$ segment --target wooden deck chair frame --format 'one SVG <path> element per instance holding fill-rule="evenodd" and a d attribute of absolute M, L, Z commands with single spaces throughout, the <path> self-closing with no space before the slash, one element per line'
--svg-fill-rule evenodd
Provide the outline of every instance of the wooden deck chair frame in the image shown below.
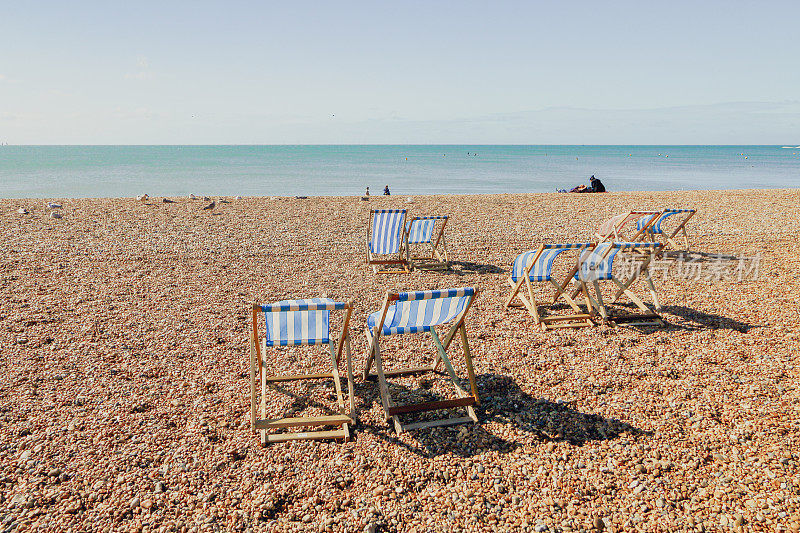
<path fill-rule="evenodd" d="M 409 222 L 407 227 L 409 251 L 409 259 L 412 269 L 427 270 L 449 270 L 449 258 L 444 233 L 445 228 L 449 219 L 449 216 L 421 216 L 419 217 L 413 217 Z M 416 221 L 424 221 L 427 220 L 434 220 L 434 230 L 430 240 L 417 242 L 412 239 L 411 231 Z M 419 246 L 414 245 L 424 246 L 426 243 L 429 247 L 429 253 L 425 255 L 415 255 L 419 250 Z M 439 220 L 442 224 L 436 224 Z"/>
<path fill-rule="evenodd" d="M 595 235 L 598 243 L 613 241 L 620 242 L 638 242 L 646 240 L 652 240 L 652 235 L 649 231 L 657 221 L 663 213 L 663 211 L 629 211 L 629 212 L 613 216 L 600 225 Z M 647 215 L 651 215 L 651 218 L 641 228 L 637 228 L 635 234 L 630 237 L 624 237 L 622 233 L 627 225 L 638 220 Z"/>
<path fill-rule="evenodd" d="M 352 425 L 356 424 L 353 376 L 349 323 L 353 307 L 352 302 L 335 302 L 331 305 L 285 305 L 283 311 L 312 310 L 344 310 L 341 336 L 337 339 L 330 337 L 329 345 L 331 358 L 331 372 L 311 374 L 279 375 L 270 374 L 265 359 L 267 348 L 266 335 L 263 340 L 259 341 L 258 321 L 259 315 L 269 311 L 265 310 L 279 305 L 280 303 L 269 306 L 252 303 L 252 319 L 250 335 L 251 429 L 254 434 L 260 433 L 261 446 L 266 444 L 294 440 L 342 439 L 346 442 L 350 439 L 350 430 Z M 267 387 L 276 387 L 275 383 L 312 380 L 332 379 L 335 386 L 338 414 L 312 417 L 287 417 L 267 418 L 266 396 Z M 334 430 L 316 430 L 301 432 L 269 433 L 269 430 L 303 427 L 320 427 L 323 426 L 339 426 Z M 346 370 L 348 401 L 346 405 L 343 395 L 339 368 L 343 354 L 346 362 Z M 260 417 L 257 413 L 258 396 L 259 388 L 261 393 Z"/>
<path fill-rule="evenodd" d="M 429 366 L 385 370 L 379 342 L 389 307 L 400 298 L 400 293 L 387 292 L 380 313 L 380 318 L 372 331 L 367 326 L 366 331 L 368 343 L 368 357 L 363 374 L 364 380 L 371 379 L 370 369 L 375 365 L 382 404 L 387 421 L 392 421 L 397 434 L 411 430 L 468 423 L 477 423 L 478 419 L 473 407 L 480 403 L 471 354 L 466 332 L 465 317 L 478 293 L 478 289 L 472 289 L 473 293 L 463 310 L 455 319 L 442 340 L 432 326 L 429 331 L 436 349 L 433 360 Z M 458 395 L 455 399 L 430 401 L 412 404 L 397 405 L 389 392 L 387 378 L 402 375 L 436 372 L 440 363 L 444 366 L 449 379 Z M 446 352 L 457 333 L 460 337 L 470 384 L 470 392 L 465 391 L 458 383 L 458 377 Z M 466 407 L 467 416 L 437 419 L 405 424 L 400 421 L 399 415 L 404 414 L 457 408 Z"/>
<path fill-rule="evenodd" d="M 661 307 L 650 272 L 649 266 L 653 258 L 657 256 L 663 246 L 659 243 L 644 243 L 618 242 L 599 243 L 591 253 L 595 255 L 593 264 L 604 264 L 610 255 L 615 255 L 622 251 L 636 251 L 636 255 L 632 255 L 633 270 L 628 277 L 622 279 L 614 274 L 613 263 L 615 257 L 611 257 L 611 268 L 609 273 L 603 275 L 603 279 L 597 279 L 594 275 L 590 275 L 582 268 L 577 276 L 587 285 L 591 284 L 594 290 L 594 297 L 588 290 L 589 299 L 599 315 L 602 322 L 611 325 L 618 325 L 623 323 L 629 325 L 656 325 L 663 326 L 664 322 L 660 315 Z M 624 315 L 614 316 L 610 315 L 608 306 L 618 302 L 624 295 L 640 310 L 638 314 L 628 313 Z M 652 301 L 653 309 L 649 308 L 643 299 L 631 290 L 631 286 L 640 278 L 647 286 Z M 601 283 L 609 281 L 615 286 L 616 291 L 610 300 L 604 302 Z M 588 257 L 582 263 L 583 267 L 591 268 Z M 578 293 L 574 290 L 573 297 Z"/>
<path fill-rule="evenodd" d="M 366 263 L 371 266 L 375 274 L 404 273 L 410 273 L 410 261 L 408 239 L 407 241 L 406 218 L 407 214 L 406 210 L 393 210 L 371 209 L 370 214 L 366 239 Z M 384 254 L 373 252 L 371 243 L 373 238 L 373 223 L 376 213 L 381 213 L 386 214 L 395 213 L 402 214 L 402 220 L 399 239 L 400 239 L 399 249 L 395 252 L 388 254 Z M 383 259 L 379 257 L 389 255 L 395 258 Z M 398 267 L 394 270 L 390 267 Z"/>
<path fill-rule="evenodd" d="M 686 229 L 686 225 L 691 218 L 695 215 L 697 209 L 664 209 L 659 217 L 652 223 L 646 233 L 653 242 L 660 240 L 663 245 L 662 252 L 668 245 L 677 251 L 688 251 L 689 247 L 689 238 Z M 674 216 L 680 217 L 678 225 L 667 234 L 661 226 L 666 219 Z M 680 232 L 683 243 L 683 248 L 677 241 Z M 657 240 L 656 235 L 659 236 Z"/>
<path fill-rule="evenodd" d="M 526 261 L 526 266 L 516 281 L 513 278 L 513 266 L 512 273 L 508 279 L 512 291 L 505 303 L 506 308 L 515 306 L 514 299 L 519 299 L 521 303 L 529 312 L 539 326 L 545 331 L 549 329 L 587 327 L 594 326 L 595 307 L 593 306 L 585 283 L 579 281 L 578 287 L 572 295 L 568 294 L 567 288 L 578 271 L 580 264 L 581 251 L 594 249 L 594 243 L 569 243 L 567 244 L 540 244 L 536 251 L 524 253 L 517 257 Z M 553 305 L 562 297 L 575 314 L 542 316 L 537 308 L 548 305 L 544 302 L 537 300 L 532 283 L 540 283 L 544 281 L 549 282 L 555 290 L 552 301 Z M 552 262 L 565 251 L 574 250 L 578 251 L 578 255 L 574 264 L 562 284 L 551 278 Z M 540 260 L 545 259 L 545 254 L 554 254 L 553 258 L 548 258 L 550 267 L 540 274 L 547 280 L 531 280 L 531 273 L 537 265 L 541 265 Z M 582 310 L 576 299 L 579 292 L 583 293 L 586 311 Z"/>

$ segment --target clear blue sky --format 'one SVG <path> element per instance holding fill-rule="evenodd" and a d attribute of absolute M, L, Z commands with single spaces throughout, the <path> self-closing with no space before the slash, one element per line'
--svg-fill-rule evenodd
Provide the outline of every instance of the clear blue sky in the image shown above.
<path fill-rule="evenodd" d="M 141 1 L 5 2 L 0 13 L 0 141 L 15 144 L 212 144 L 359 143 L 678 144 L 800 144 L 800 39 L 798 33 L 800 2 L 434 2 L 154 2 Z"/>

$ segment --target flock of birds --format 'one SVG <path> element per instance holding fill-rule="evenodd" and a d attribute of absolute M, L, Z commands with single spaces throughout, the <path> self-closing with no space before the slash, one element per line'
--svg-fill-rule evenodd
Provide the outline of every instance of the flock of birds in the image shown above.
<path fill-rule="evenodd" d="M 202 200 L 206 202 L 210 202 L 201 209 L 207 211 L 213 211 L 217 205 L 216 201 L 208 197 L 203 197 Z M 147 202 L 150 198 L 148 194 L 144 194 L 136 197 L 137 200 L 141 202 Z M 166 204 L 171 203 L 176 203 L 175 201 L 165 197 L 166 198 L 162 198 L 162 202 Z M 190 194 L 189 197 L 190 200 L 197 200 L 202 199 L 194 194 Z M 229 201 L 224 199 L 220 199 L 218 203 L 230 203 Z M 238 200 L 242 199 L 241 195 L 236 197 L 237 201 Z"/>

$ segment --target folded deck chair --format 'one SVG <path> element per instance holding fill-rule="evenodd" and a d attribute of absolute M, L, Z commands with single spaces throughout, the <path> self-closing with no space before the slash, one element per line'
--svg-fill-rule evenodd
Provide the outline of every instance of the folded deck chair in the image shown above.
<path fill-rule="evenodd" d="M 346 442 L 350 436 L 350 425 L 355 423 L 354 395 L 349 326 L 352 304 L 339 302 L 324 298 L 288 300 L 266 305 L 252 304 L 251 349 L 251 430 L 255 433 L 260 431 L 262 444 L 303 439 L 343 438 Z M 267 418 L 267 387 L 276 387 L 275 383 L 318 379 L 333 379 L 337 402 L 336 413 L 324 416 Z M 267 359 L 267 348 L 300 345 L 328 345 L 330 350 L 330 369 L 313 374 L 275 375 L 276 359 Z M 344 311 L 341 334 L 337 339 L 330 336 L 330 311 Z M 304 426 L 311 427 L 334 426 L 339 429 L 301 432 L 270 433 L 269 431 Z M 345 405 L 342 390 L 340 368 L 343 352 L 345 357 L 349 405 Z M 258 325 L 260 312 L 265 315 L 265 331 L 263 342 L 259 341 Z M 259 390 L 261 397 L 260 417 L 256 415 Z"/>
<path fill-rule="evenodd" d="M 515 258 L 508 281 L 512 288 L 511 295 L 506 299 L 505 308 L 511 307 L 517 297 L 534 318 L 535 322 L 544 330 L 556 328 L 593 326 L 594 307 L 591 303 L 586 286 L 582 281 L 578 281 L 579 287 L 572 296 L 567 293 L 567 286 L 577 272 L 583 252 L 595 248 L 593 243 L 569 243 L 565 244 L 541 244 L 537 250 L 524 252 Z M 538 308 L 547 304 L 537 298 L 532 282 L 547 282 L 555 288 L 553 304 L 562 296 L 575 314 L 542 316 Z M 573 264 L 567 264 L 569 271 L 563 284 L 553 279 L 553 265 L 558 257 Z M 574 299 L 578 292 L 583 292 L 586 310 L 581 309 L 579 303 Z M 523 291 L 523 284 L 527 290 Z"/>
<path fill-rule="evenodd" d="M 444 230 L 448 220 L 448 216 L 425 216 L 414 218 L 408 222 L 407 229 L 410 259 L 413 268 L 424 270 L 447 270 L 449 266 L 449 259 L 444 236 Z M 429 253 L 419 254 L 419 248 L 423 247 Z"/>
<path fill-rule="evenodd" d="M 374 273 L 409 272 L 409 250 L 405 223 L 406 217 L 406 210 L 371 210 L 367 236 L 367 263 L 372 266 Z M 393 270 L 389 267 L 397 267 L 401 270 Z"/>
<path fill-rule="evenodd" d="M 374 361 L 382 404 L 388 420 L 391 419 L 398 434 L 409 430 L 478 421 L 473 405 L 480 403 L 464 322 L 465 316 L 478 292 L 473 287 L 453 289 L 399 293 L 387 292 L 382 308 L 368 316 L 366 331 L 369 347 L 369 353 L 363 376 L 368 379 Z M 402 405 L 397 405 L 389 392 L 387 378 L 406 374 L 434 372 L 442 363 L 456 391 L 458 398 Z M 385 336 L 429 332 L 437 351 L 430 366 L 386 370 L 380 348 L 380 337 Z M 471 391 L 465 391 L 459 383 L 459 379 L 446 352 L 456 334 L 460 334 Z M 465 407 L 467 416 L 438 419 L 406 424 L 400 423 L 399 414 L 449 409 Z M 434 327 L 446 324 L 453 324 L 441 339 Z"/>
<path fill-rule="evenodd" d="M 591 284 L 594 289 L 594 296 L 587 292 L 590 300 L 604 322 L 614 325 L 622 323 L 633 325 L 664 325 L 659 313 L 661 308 L 649 270 L 650 263 L 663 246 L 659 243 L 639 243 L 613 241 L 598 244 L 591 250 L 585 251 L 575 278 L 587 285 Z M 641 313 L 618 313 L 616 308 L 612 310 L 609 306 L 620 301 L 624 294 Z M 638 279 L 645 283 L 652 301 L 652 310 L 631 288 Z M 600 283 L 610 281 L 613 288 L 612 296 L 604 298 Z M 620 265 L 613 262 L 620 252 L 624 252 L 626 261 L 617 261 Z M 574 290 L 572 295 L 574 299 L 578 291 Z"/>
<path fill-rule="evenodd" d="M 648 231 L 657 221 L 663 211 L 629 211 L 629 212 L 613 216 L 601 224 L 598 228 L 595 234 L 595 238 L 600 242 L 616 241 L 637 242 L 644 240 L 653 240 L 648 236 Z M 636 222 L 635 232 L 631 233 L 633 229 L 632 222 Z M 642 222 L 641 226 L 638 222 Z"/>
<path fill-rule="evenodd" d="M 661 213 L 652 223 L 648 224 L 650 216 L 646 216 L 637 220 L 637 229 L 641 230 L 647 226 L 643 232 L 653 240 L 658 236 L 664 246 L 670 245 L 674 249 L 688 251 L 689 245 L 689 239 L 686 229 L 686 225 L 689 220 L 696 213 L 696 209 L 665 209 Z M 671 217 L 676 217 L 677 226 L 671 229 L 667 229 L 661 225 Z M 675 240 L 679 233 L 682 233 L 683 249 Z"/>

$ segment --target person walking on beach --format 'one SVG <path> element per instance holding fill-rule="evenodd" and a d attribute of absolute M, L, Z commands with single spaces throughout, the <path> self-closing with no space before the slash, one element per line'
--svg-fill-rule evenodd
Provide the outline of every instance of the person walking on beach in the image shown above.
<path fill-rule="evenodd" d="M 389 196 L 390 194 L 389 188 L 388 185 L 386 185 L 383 192 L 384 195 Z"/>

